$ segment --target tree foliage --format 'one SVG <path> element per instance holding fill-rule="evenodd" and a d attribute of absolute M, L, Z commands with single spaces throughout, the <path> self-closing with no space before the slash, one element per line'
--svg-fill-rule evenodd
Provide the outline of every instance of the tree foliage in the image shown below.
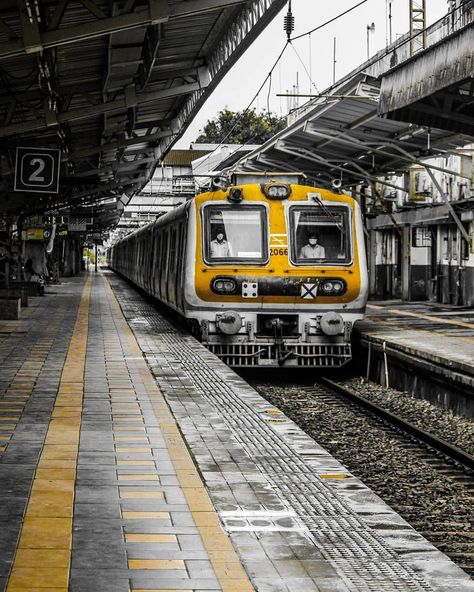
<path fill-rule="evenodd" d="M 217 117 L 208 121 L 204 127 L 201 134 L 195 141 L 199 143 L 210 143 L 261 144 L 265 142 L 278 132 L 286 127 L 286 122 L 274 114 L 266 112 L 257 113 L 255 109 L 237 112 L 226 109 L 220 111 Z"/>

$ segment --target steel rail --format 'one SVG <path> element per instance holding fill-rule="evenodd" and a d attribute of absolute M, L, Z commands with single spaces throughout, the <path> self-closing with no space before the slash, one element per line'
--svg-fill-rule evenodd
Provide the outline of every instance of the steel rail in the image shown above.
<path fill-rule="evenodd" d="M 474 457 L 461 449 L 438 437 L 420 428 L 397 415 L 390 412 L 360 395 L 336 383 L 329 379 L 321 377 L 318 382 L 332 389 L 344 397 L 355 402 L 360 406 L 365 408 L 376 416 L 383 419 L 438 451 L 468 468 L 474 470 Z"/>

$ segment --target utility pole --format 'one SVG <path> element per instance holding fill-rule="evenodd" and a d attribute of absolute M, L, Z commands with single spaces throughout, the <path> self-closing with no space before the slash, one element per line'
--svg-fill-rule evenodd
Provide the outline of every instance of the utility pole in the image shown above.
<path fill-rule="evenodd" d="M 392 6 L 393 0 L 387 0 L 388 16 L 389 39 L 389 43 L 391 46 L 392 42 Z"/>

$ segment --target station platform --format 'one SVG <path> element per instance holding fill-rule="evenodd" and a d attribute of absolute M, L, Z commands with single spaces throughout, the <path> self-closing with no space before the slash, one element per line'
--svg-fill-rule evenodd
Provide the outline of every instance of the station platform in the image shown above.
<path fill-rule="evenodd" d="M 174 327 L 144 298 L 121 279 L 106 270 L 47 287 L 45 297 L 33 299 L 21 321 L 0 321 L 0 591 L 132 592 L 353 592 L 387 592 L 474 591 L 474 581 L 414 530 L 322 448 L 187 333 Z"/>
<path fill-rule="evenodd" d="M 440 378 L 448 380 L 457 388 L 464 391 L 473 398 L 474 392 L 474 309 L 427 302 L 404 302 L 399 301 L 370 301 L 367 306 L 365 319 L 356 323 L 354 332 L 357 344 L 386 351 L 398 357 L 400 362 L 417 368 Z"/>

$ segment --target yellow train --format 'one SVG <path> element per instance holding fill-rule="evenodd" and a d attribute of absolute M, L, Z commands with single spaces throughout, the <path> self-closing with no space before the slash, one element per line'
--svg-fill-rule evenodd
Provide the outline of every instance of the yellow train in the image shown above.
<path fill-rule="evenodd" d="M 338 367 L 351 360 L 351 333 L 354 322 L 364 316 L 368 287 L 363 228 L 358 203 L 350 197 L 323 189 L 296 183 L 292 175 L 270 175 L 247 174 L 236 177 L 234 184 L 201 194 L 115 244 L 108 251 L 109 266 L 186 319 L 194 335 L 227 364 L 234 367 L 263 366 Z"/>

